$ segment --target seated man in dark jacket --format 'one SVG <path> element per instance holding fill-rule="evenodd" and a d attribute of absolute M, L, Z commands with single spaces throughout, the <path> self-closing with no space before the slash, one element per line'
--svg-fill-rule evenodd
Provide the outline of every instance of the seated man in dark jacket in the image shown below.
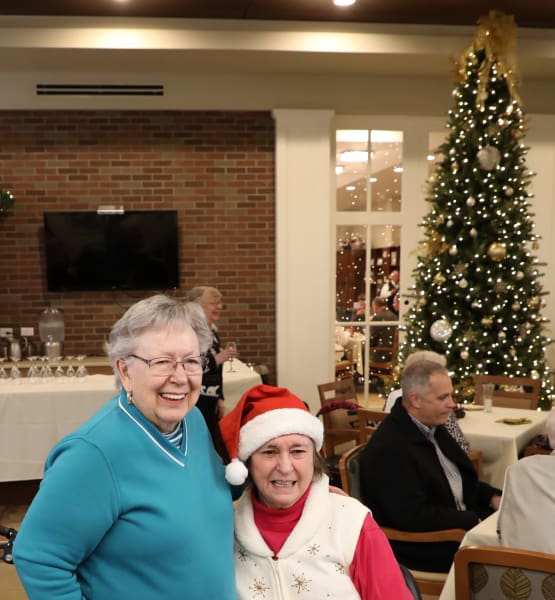
<path fill-rule="evenodd" d="M 455 406 L 452 398 L 453 386 L 447 370 L 434 362 L 422 360 L 404 368 L 401 384 L 403 396 L 369 440 L 361 455 L 360 466 L 361 488 L 363 500 L 372 511 L 375 519 L 380 525 L 408 531 L 428 531 L 452 528 L 470 529 L 499 507 L 501 491 L 477 479 L 476 472 L 466 454 L 448 432 L 444 425 Z M 448 572 L 458 545 L 452 542 L 424 543 L 392 542 L 392 547 L 399 562 L 410 568 L 421 570 Z"/>

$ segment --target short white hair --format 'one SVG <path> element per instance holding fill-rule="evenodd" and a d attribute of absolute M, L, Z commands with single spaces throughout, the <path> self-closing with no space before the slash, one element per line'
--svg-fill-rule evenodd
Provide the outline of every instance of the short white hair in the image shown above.
<path fill-rule="evenodd" d="M 407 356 L 405 360 L 404 367 L 408 367 L 415 362 L 423 360 L 430 361 L 438 364 L 445 367 L 447 362 L 445 356 L 433 351 L 427 350 L 417 350 Z"/>

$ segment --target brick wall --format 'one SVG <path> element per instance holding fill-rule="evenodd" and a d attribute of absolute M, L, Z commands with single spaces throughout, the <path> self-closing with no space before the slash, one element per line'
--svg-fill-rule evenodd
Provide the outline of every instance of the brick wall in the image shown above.
<path fill-rule="evenodd" d="M 4 111 L 0 113 L 0 187 L 11 190 L 17 200 L 14 208 L 0 217 L 0 327 L 34 326 L 38 342 L 38 319 L 43 308 L 52 305 L 64 310 L 66 329 L 65 354 L 102 354 L 102 343 L 111 325 L 132 302 L 152 292 L 48 292 L 46 286 L 42 226 L 42 212 L 56 210 L 95 210 L 101 204 L 123 204 L 127 210 L 178 209 L 180 267 L 180 286 L 176 293 L 181 298 L 192 285 L 214 285 L 224 293 L 225 310 L 219 324 L 222 340 L 236 339 L 241 359 L 269 365 L 273 379 L 275 371 L 275 275 L 274 122 L 268 112 L 31 111 Z"/>

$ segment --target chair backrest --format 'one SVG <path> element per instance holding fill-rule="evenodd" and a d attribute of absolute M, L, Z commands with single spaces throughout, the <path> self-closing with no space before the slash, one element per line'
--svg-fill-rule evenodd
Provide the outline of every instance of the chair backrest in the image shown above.
<path fill-rule="evenodd" d="M 354 352 L 352 348 L 344 351 L 344 358 L 343 358 L 335 363 L 335 373 L 336 379 L 353 378 L 355 370 L 354 365 Z"/>
<path fill-rule="evenodd" d="M 358 443 L 359 436 L 357 415 L 358 403 L 353 377 L 317 385 L 321 406 L 320 412 L 323 420 L 324 432 L 324 452 L 326 457 L 330 457 L 336 454 L 335 449 L 337 445 L 352 441 Z M 347 406 L 352 408 L 343 408 Z"/>
<path fill-rule="evenodd" d="M 537 600 L 553 598 L 553 590 L 555 590 L 555 555 L 506 547 L 490 546 L 464 546 L 456 552 L 454 560 L 456 600 L 484 600 L 494 598 L 527 598 Z"/>
<path fill-rule="evenodd" d="M 407 587 L 411 593 L 414 600 L 422 600 L 422 598 L 416 579 L 413 574 L 408 568 L 403 565 L 399 563 L 399 566 Z"/>
<path fill-rule="evenodd" d="M 397 364 L 398 358 L 398 328 L 395 326 L 389 326 L 394 329 L 391 338 L 392 340 L 391 345 L 385 346 L 370 345 L 369 362 L 369 367 L 370 375 L 374 375 L 378 376 L 383 375 L 390 375 Z M 379 327 L 386 327 L 382 325 Z"/>
<path fill-rule="evenodd" d="M 360 472 L 359 461 L 361 452 L 364 448 L 366 444 L 360 444 L 346 451 L 341 457 L 339 461 L 339 470 L 342 489 L 349 495 L 362 501 L 360 489 Z"/>
<path fill-rule="evenodd" d="M 450 529 L 433 531 L 415 532 L 411 532 L 385 527 L 380 527 L 390 541 L 403 542 L 425 543 L 448 542 L 456 542 L 460 543 L 467 531 L 461 529 Z M 410 568 L 410 570 L 416 581 L 421 594 L 439 596 L 444 586 L 447 574 L 438 572 L 419 571 Z"/>
<path fill-rule="evenodd" d="M 492 400 L 493 405 L 513 408 L 536 409 L 538 405 L 540 394 L 540 380 L 529 377 L 516 377 L 504 375 L 495 375 L 479 374 L 475 376 L 475 404 L 483 404 L 483 385 L 487 383 L 495 385 Z"/>
<path fill-rule="evenodd" d="M 375 431 L 377 427 L 389 414 L 383 411 L 378 410 L 364 409 L 362 408 L 358 410 L 358 415 L 359 443 L 362 444 L 366 443 L 368 439 Z"/>

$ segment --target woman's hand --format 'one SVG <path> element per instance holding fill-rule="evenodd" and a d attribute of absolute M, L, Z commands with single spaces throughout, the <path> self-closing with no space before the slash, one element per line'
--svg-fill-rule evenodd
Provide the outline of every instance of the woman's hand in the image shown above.
<path fill-rule="evenodd" d="M 236 358 L 238 352 L 234 349 L 226 348 L 220 351 L 219 353 L 215 354 L 215 358 L 217 365 L 220 365 L 231 358 Z"/>

